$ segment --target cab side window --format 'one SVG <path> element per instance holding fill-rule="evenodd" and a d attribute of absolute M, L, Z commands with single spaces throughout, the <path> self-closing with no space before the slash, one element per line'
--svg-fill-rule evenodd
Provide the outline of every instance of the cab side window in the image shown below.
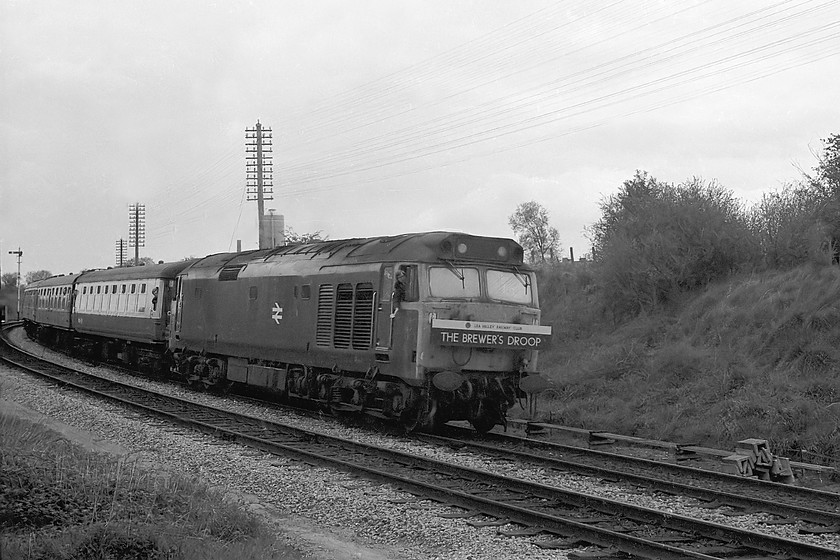
<path fill-rule="evenodd" d="M 418 301 L 419 297 L 418 282 L 418 269 L 417 265 L 400 265 L 397 269 L 395 276 L 394 287 L 395 300 L 400 301 Z"/>

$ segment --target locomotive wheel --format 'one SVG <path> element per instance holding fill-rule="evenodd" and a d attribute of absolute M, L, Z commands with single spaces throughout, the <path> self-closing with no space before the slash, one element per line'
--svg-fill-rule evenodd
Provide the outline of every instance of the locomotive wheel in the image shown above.
<path fill-rule="evenodd" d="M 478 433 L 483 434 L 488 432 L 496 425 L 496 421 L 487 415 L 483 415 L 476 418 L 471 422 L 474 428 Z"/>
<path fill-rule="evenodd" d="M 489 432 L 494 426 L 502 420 L 498 411 L 499 405 L 487 399 L 481 399 L 477 404 L 473 417 L 470 421 L 476 431 L 482 434 Z"/>

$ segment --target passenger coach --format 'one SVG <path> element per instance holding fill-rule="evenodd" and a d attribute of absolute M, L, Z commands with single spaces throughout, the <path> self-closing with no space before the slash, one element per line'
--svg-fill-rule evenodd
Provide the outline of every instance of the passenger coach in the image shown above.
<path fill-rule="evenodd" d="M 56 342 L 90 355 L 107 359 L 118 359 L 130 364 L 137 364 L 161 368 L 169 333 L 169 313 L 177 274 L 191 263 L 185 261 L 176 263 L 87 271 L 77 275 L 57 276 L 35 283 L 26 289 L 23 310 L 25 325 L 30 334 L 48 342 Z"/>
<path fill-rule="evenodd" d="M 28 333 L 54 343 L 63 342 L 68 339 L 72 327 L 71 318 L 71 313 L 73 298 L 73 285 L 78 275 L 58 275 L 26 286 L 23 297 L 21 312 L 21 316 Z"/>

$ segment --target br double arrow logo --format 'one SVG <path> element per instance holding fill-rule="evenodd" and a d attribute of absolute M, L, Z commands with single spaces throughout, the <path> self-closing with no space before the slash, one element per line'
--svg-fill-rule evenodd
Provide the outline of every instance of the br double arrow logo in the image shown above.
<path fill-rule="evenodd" d="M 272 310 L 272 318 L 275 322 L 275 323 L 279 325 L 279 323 L 282 318 L 283 309 L 276 301 Z"/>

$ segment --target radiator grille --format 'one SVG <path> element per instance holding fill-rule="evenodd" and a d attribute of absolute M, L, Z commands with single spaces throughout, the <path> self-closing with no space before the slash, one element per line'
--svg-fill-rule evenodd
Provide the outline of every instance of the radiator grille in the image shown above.
<path fill-rule="evenodd" d="M 337 293 L 335 310 L 333 343 L 335 348 L 348 348 L 352 337 L 353 315 L 353 292 L 352 285 L 348 284 L 341 284 L 337 286 Z"/>
<path fill-rule="evenodd" d="M 319 291 L 318 314 L 316 336 L 316 344 L 320 346 L 331 346 L 338 348 L 366 349 L 372 347 L 373 339 L 375 293 L 371 283 L 358 283 L 354 289 L 352 284 L 338 284 L 334 290 L 332 285 L 320 285 Z"/>
<path fill-rule="evenodd" d="M 374 295 L 372 284 L 368 283 L 360 283 L 356 287 L 352 335 L 352 345 L 354 349 L 364 349 L 368 348 L 372 345 L 373 331 Z"/>
<path fill-rule="evenodd" d="M 331 342 L 333 309 L 335 300 L 335 294 L 332 285 L 319 285 L 319 291 L 318 310 L 316 334 L 316 344 L 320 346 L 329 346 Z"/>

